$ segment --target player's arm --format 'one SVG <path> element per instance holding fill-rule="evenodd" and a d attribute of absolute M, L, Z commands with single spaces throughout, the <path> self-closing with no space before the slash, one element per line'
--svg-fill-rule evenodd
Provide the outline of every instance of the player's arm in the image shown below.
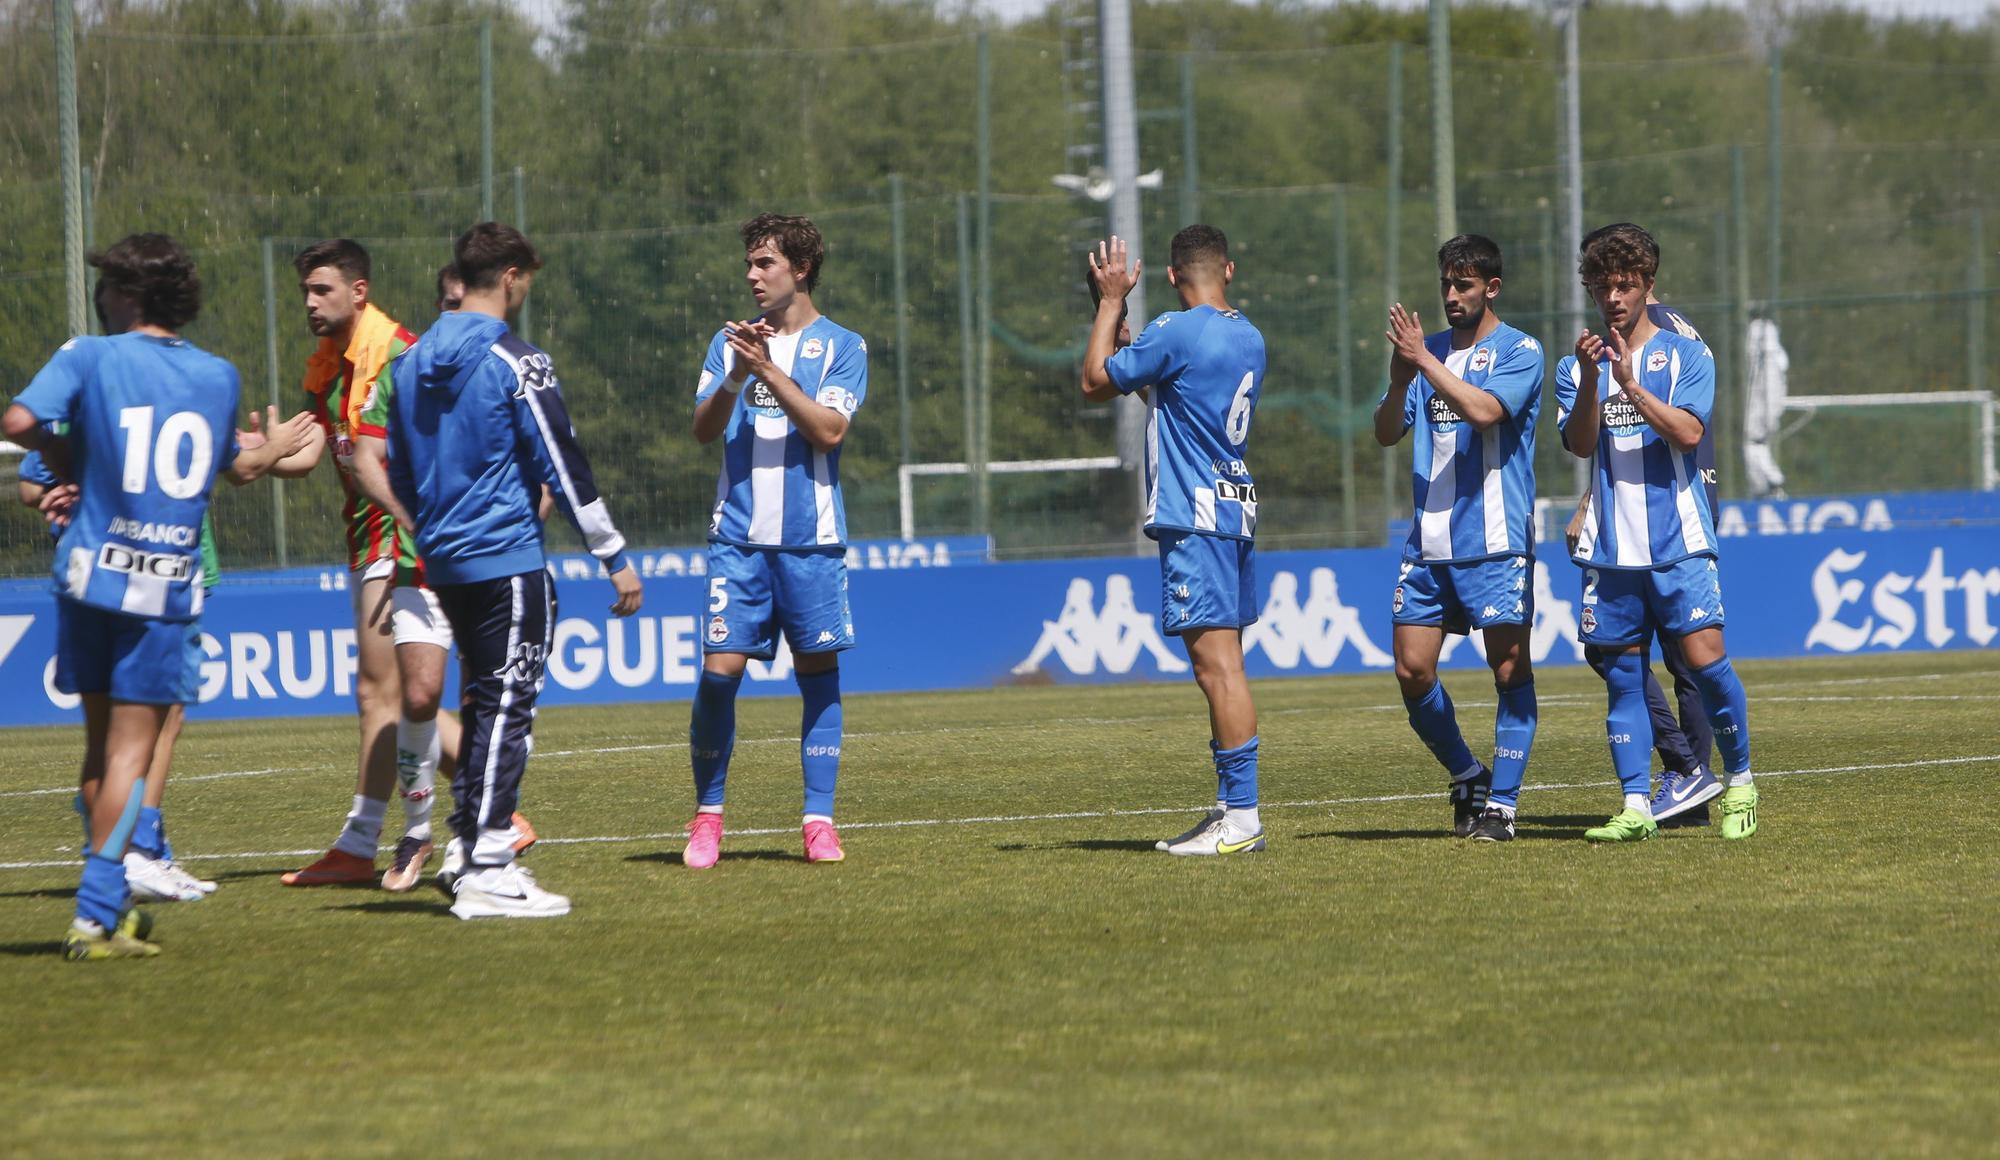
<path fill-rule="evenodd" d="M 1598 395 L 1600 374 L 1598 359 L 1604 356 L 1607 348 L 1603 339 L 1586 329 L 1578 339 L 1573 360 L 1567 364 L 1573 379 L 1574 395 L 1567 409 L 1567 418 L 1562 427 L 1563 446 L 1580 459 L 1594 456 L 1600 435 L 1602 414 Z M 1562 377 L 1559 373 L 1559 388 Z"/>
<path fill-rule="evenodd" d="M 1130 390 L 1143 388 L 1161 380 L 1148 374 L 1144 380 L 1123 389 L 1115 378 L 1110 362 L 1119 352 L 1119 338 L 1127 315 L 1127 300 L 1143 273 L 1143 261 L 1128 262 L 1128 249 L 1124 240 L 1115 236 L 1100 244 L 1095 252 L 1088 254 L 1089 271 L 1096 307 L 1084 355 L 1080 391 L 1090 402 L 1107 402 Z M 1123 350 L 1137 352 L 1142 344 L 1135 342 Z M 1141 337 L 1152 338 L 1152 326 Z"/>
<path fill-rule="evenodd" d="M 396 496 L 389 477 L 386 430 L 380 434 L 368 433 L 357 436 L 351 467 L 356 487 L 373 503 L 391 516 L 400 527 L 414 531 L 415 525 L 408 512 Z"/>
<path fill-rule="evenodd" d="M 1421 322 L 1414 313 L 1406 314 L 1401 304 L 1392 305 L 1390 316 L 1390 330 L 1385 332 L 1390 348 L 1389 385 L 1373 416 L 1375 437 L 1381 446 L 1389 447 L 1399 443 L 1414 421 L 1409 393 L 1418 373 L 1416 366 L 1405 353 L 1397 337 L 1398 321 L 1405 318 L 1418 330 L 1418 344 L 1421 348 Z"/>
<path fill-rule="evenodd" d="M 45 486 L 25 479 L 19 479 L 17 483 L 17 499 L 24 506 L 39 511 L 42 498 L 48 490 Z"/>
<path fill-rule="evenodd" d="M 584 540 L 588 551 L 602 562 L 617 594 L 610 611 L 621 617 L 633 615 L 642 605 L 643 591 L 636 571 L 625 555 L 625 539 L 613 523 L 608 509 L 596 488 L 590 466 L 577 437 L 551 368 L 546 382 L 515 389 L 518 384 L 508 384 L 517 443 L 525 449 L 541 478 L 535 481 L 553 488 L 558 507 Z"/>
<path fill-rule="evenodd" d="M 1445 400 L 1456 413 L 1479 430 L 1487 429 L 1507 418 L 1507 410 L 1493 394 L 1469 384 L 1455 374 L 1425 346 L 1420 322 L 1416 314 L 1404 311 L 1398 303 L 1392 308 L 1389 338 L 1398 356 L 1415 368 L 1430 384 L 1434 393 Z"/>
<path fill-rule="evenodd" d="M 323 458 L 328 445 L 326 430 L 317 420 L 313 420 L 314 434 L 306 443 L 296 451 L 281 458 L 269 467 L 269 474 L 281 478 L 300 478 L 308 475 L 316 468 Z"/>
<path fill-rule="evenodd" d="M 768 347 L 769 327 L 762 322 L 729 323 L 726 333 L 726 342 L 736 365 L 767 385 L 777 403 L 808 443 L 819 451 L 830 452 L 840 445 L 850 425 L 847 415 L 808 396 L 799 384 L 772 362 Z"/>
<path fill-rule="evenodd" d="M 1679 452 L 1693 451 L 1700 442 L 1705 426 L 1704 420 L 1685 408 L 1668 403 L 1644 388 L 1637 380 L 1637 375 L 1622 335 L 1614 329 L 1608 337 L 1616 360 L 1613 364 L 1613 374 L 1626 395 L 1646 422 Z"/>
<path fill-rule="evenodd" d="M 234 485 L 244 485 L 273 472 L 280 464 L 312 451 L 315 446 L 323 448 L 324 436 L 319 424 L 310 413 L 302 411 L 288 420 L 280 421 L 276 405 L 267 407 L 261 422 L 258 413 L 251 412 L 249 429 L 235 432 L 236 453 L 222 471 L 225 477 Z"/>
<path fill-rule="evenodd" d="M 726 430 L 748 376 L 748 369 L 732 356 L 724 330 L 714 337 L 707 352 L 697 388 L 693 432 L 698 444 L 706 445 L 722 435 Z"/>

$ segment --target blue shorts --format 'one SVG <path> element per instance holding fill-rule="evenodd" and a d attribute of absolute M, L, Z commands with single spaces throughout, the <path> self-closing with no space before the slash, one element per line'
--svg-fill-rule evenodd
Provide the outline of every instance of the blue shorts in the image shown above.
<path fill-rule="evenodd" d="M 1725 624 L 1717 563 L 1711 557 L 1697 556 L 1655 569 L 1613 569 L 1584 566 L 1579 638 L 1587 645 L 1621 646 L 1645 643 L 1654 630 L 1677 637 Z"/>
<path fill-rule="evenodd" d="M 188 704 L 197 700 L 201 658 L 199 621 L 167 621 L 113 612 L 65 598 L 58 598 L 55 686 L 66 694 L 107 694 L 116 701 L 163 705 Z"/>
<path fill-rule="evenodd" d="M 1527 625 L 1533 622 L 1533 560 L 1527 555 L 1515 555 L 1462 563 L 1403 561 L 1392 599 L 1392 620 L 1396 624 L 1442 627 L 1447 633 L 1462 634 L 1496 625 Z"/>
<path fill-rule="evenodd" d="M 1161 628 L 1166 634 L 1175 635 L 1206 628 L 1241 628 L 1257 621 L 1260 609 L 1256 589 L 1253 541 L 1195 533 L 1161 531 L 1157 537 L 1162 575 Z"/>
<path fill-rule="evenodd" d="M 712 541 L 708 554 L 709 597 L 702 635 L 706 651 L 738 653 L 767 661 L 775 656 L 780 628 L 794 654 L 840 652 L 854 646 L 854 630 L 849 602 L 844 548 L 802 549 L 750 548 Z"/>

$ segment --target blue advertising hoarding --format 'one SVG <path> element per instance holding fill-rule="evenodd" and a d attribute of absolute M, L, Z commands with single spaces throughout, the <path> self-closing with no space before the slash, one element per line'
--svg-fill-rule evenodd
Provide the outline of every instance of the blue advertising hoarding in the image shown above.
<path fill-rule="evenodd" d="M 850 579 L 858 646 L 842 658 L 843 688 L 853 692 L 968 689 L 1024 682 L 1095 682 L 1185 677 L 1189 668 L 1182 648 L 1158 628 L 1160 592 L 1156 560 L 1137 557 L 991 564 L 980 567 L 858 568 Z M 1748 658 L 1989 647 L 2000 630 L 2000 530 L 1946 527 L 1920 531 L 1840 531 L 1729 541 L 1722 562 L 1730 653 Z M 356 642 L 348 592 L 324 589 L 309 575 L 233 578 L 206 606 L 199 716 L 210 719 L 352 712 Z M 1390 671 L 1390 602 L 1400 555 L 1390 549 L 1263 552 L 1257 562 L 1263 615 L 1244 635 L 1248 671 L 1256 677 Z M 561 605 L 544 704 L 594 704 L 685 699 L 697 680 L 708 591 L 701 575 L 660 574 L 647 577 L 645 610 L 623 622 L 607 614 L 612 592 L 602 576 L 559 580 Z M 52 690 L 53 600 L 44 581 L 19 581 L 0 589 L 0 725 L 74 721 L 73 701 Z M 1579 572 L 1569 561 L 1557 558 L 1536 563 L 1534 658 L 1541 665 L 1578 663 Z M 772 662 L 751 664 L 746 693 L 792 693 L 790 657 L 782 653 Z M 1449 639 L 1448 666 L 1482 665 L 1478 637 Z"/>

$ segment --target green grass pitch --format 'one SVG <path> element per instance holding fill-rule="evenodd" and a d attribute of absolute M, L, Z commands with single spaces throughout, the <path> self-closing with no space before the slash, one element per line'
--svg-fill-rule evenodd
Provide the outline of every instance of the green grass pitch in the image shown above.
<path fill-rule="evenodd" d="M 1259 682 L 1268 853 L 1213 861 L 1169 859 L 1150 844 L 1185 827 L 1211 786 L 1202 703 L 1193 683 L 850 698 L 841 812 L 848 862 L 809 867 L 799 858 L 796 700 L 745 700 L 722 865 L 702 875 L 680 867 L 678 831 L 691 809 L 683 705 L 545 711 L 524 804 L 545 839 L 530 863 L 576 910 L 560 920 L 456 922 L 434 890 L 282 889 L 274 877 L 332 839 L 351 793 L 351 720 L 191 724 L 167 806 L 171 832 L 193 869 L 224 881 L 208 901 L 155 908 L 164 955 L 151 961 L 69 965 L 56 950 L 70 913 L 77 831 L 65 791 L 81 746 L 76 729 L 12 731 L 0 781 L 0 1154 L 304 1156 L 795 1155 L 1993 1155 L 2000 1150 L 2000 853 L 2000 655 L 1983 653 L 1744 665 L 1763 791 L 1760 834 L 1740 845 L 1696 829 L 1629 848 L 1592 848 L 1577 836 L 1614 810 L 1598 680 L 1584 669 L 1548 671 L 1518 842 L 1482 847 L 1450 839 L 1440 773 L 1410 733 L 1388 676 Z M 1490 744 L 1491 694 L 1482 672 L 1450 678 L 1475 752 Z"/>

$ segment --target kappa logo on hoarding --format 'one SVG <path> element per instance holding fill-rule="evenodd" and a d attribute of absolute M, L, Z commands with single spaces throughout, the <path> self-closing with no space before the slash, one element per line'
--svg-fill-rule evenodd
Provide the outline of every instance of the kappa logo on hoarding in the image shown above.
<path fill-rule="evenodd" d="M 1130 673 L 1142 652 L 1148 654 L 1160 673 L 1187 673 L 1189 664 L 1167 647 L 1154 616 L 1136 608 L 1132 578 L 1117 572 L 1105 578 L 1103 606 L 1097 606 L 1095 585 L 1087 578 L 1070 580 L 1063 606 L 1055 620 L 1044 620 L 1041 634 L 1029 655 L 1011 669 L 1016 676 L 1040 672 L 1044 662 L 1053 656 L 1069 673 L 1091 675 L 1101 669 L 1110 674 Z"/>
<path fill-rule="evenodd" d="M 1363 626 L 1360 612 L 1342 599 L 1337 576 L 1333 568 L 1321 567 L 1310 571 L 1303 605 L 1299 599 L 1300 580 L 1296 573 L 1282 570 L 1272 576 L 1268 597 L 1257 621 L 1243 630 L 1243 648 L 1246 655 L 1258 648 L 1274 666 L 1286 670 L 1302 667 L 1322 669 L 1331 668 L 1344 650 L 1351 647 L 1360 663 L 1371 668 L 1388 667 L 1394 659 L 1371 640 Z"/>

